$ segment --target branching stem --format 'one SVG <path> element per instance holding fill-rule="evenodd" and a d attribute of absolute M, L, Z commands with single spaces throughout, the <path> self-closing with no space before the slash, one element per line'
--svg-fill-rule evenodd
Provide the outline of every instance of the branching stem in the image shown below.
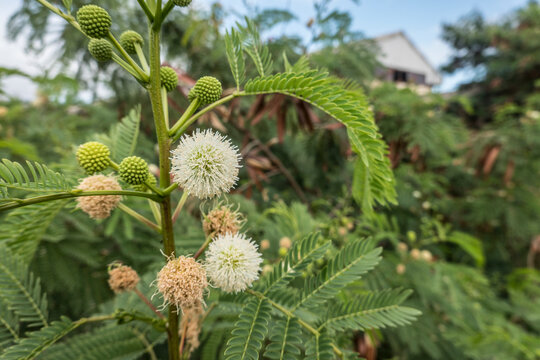
<path fill-rule="evenodd" d="M 146 225 L 159 233 L 161 233 L 161 228 L 156 224 L 151 221 L 142 215 L 136 212 L 136 211 L 121 203 L 118 206 L 118 208 L 142 223 Z"/>

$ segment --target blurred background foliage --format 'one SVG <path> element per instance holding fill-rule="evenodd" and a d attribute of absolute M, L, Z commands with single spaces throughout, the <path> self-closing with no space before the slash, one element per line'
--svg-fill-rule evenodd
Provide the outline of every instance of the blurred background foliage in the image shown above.
<path fill-rule="evenodd" d="M 263 251 L 267 264 L 280 258 L 280 240 L 287 237 L 294 242 L 313 230 L 320 230 L 339 247 L 350 238 L 373 235 L 385 249 L 383 263 L 370 276 L 347 290 L 351 297 L 367 288 L 403 287 L 415 290 L 408 303 L 424 313 L 413 326 L 379 332 L 357 333 L 341 340 L 366 359 L 540 359 L 540 237 L 540 6 L 534 1 L 497 22 L 489 22 L 476 12 L 465 16 L 457 23 L 444 25 L 443 37 L 454 50 L 445 72 L 474 67 L 481 74 L 452 94 L 430 94 L 421 96 L 409 89 L 397 89 L 392 83 L 371 86 L 377 62 L 374 43 L 350 29 L 351 15 L 334 9 L 332 0 L 313 1 L 317 15 L 306 25 L 313 33 L 309 40 L 290 34 L 266 36 L 279 23 L 297 21 L 295 15 L 283 9 L 248 9 L 273 54 L 275 68 L 307 63 L 349 80 L 348 85 L 366 91 L 377 122 L 389 147 L 389 156 L 397 178 L 398 205 L 363 214 L 351 197 L 353 159 L 344 129 L 307 105 L 278 95 L 259 96 L 254 102 L 236 101 L 200 118 L 201 123 L 229 134 L 240 145 L 245 162 L 238 188 L 228 201 L 239 205 L 247 220 L 244 230 L 260 243 L 267 239 L 270 246 Z M 75 146 L 107 131 L 138 104 L 143 104 L 138 156 L 156 162 L 150 107 L 139 86 L 112 64 L 97 63 L 91 58 L 80 35 L 56 19 L 34 0 L 24 0 L 23 5 L 11 18 L 8 29 L 13 38 L 24 37 L 28 50 L 38 54 L 53 47 L 57 57 L 41 78 L 30 77 L 39 85 L 40 93 L 32 104 L 4 95 L 0 105 L 0 157 L 17 161 L 32 160 L 46 163 L 76 179 L 83 176 L 73 160 Z M 51 319 L 63 314 L 77 319 L 109 306 L 113 295 L 106 285 L 107 264 L 119 259 L 143 273 L 155 271 L 155 264 L 161 261 L 160 244 L 147 229 L 119 211 L 102 223 L 90 220 L 69 202 L 33 240 L 28 235 L 27 211 L 2 216 L 0 241 L 35 241 L 36 251 L 29 264 L 48 294 Z M 164 58 L 180 75 L 180 88 L 169 99 L 172 120 L 187 106 L 187 92 L 197 78 L 208 73 L 219 78 L 226 88 L 234 86 L 224 55 L 224 19 L 228 16 L 218 2 L 207 10 L 174 11 L 164 26 Z M 232 303 L 228 312 L 211 313 L 194 358 L 216 359 L 239 309 Z M 179 252 L 192 254 L 205 239 L 200 224 L 201 213 L 213 204 L 187 203 L 188 214 L 176 222 Z M 145 33 L 143 17 L 134 1 L 102 0 L 99 4 L 110 11 L 116 32 L 129 28 Z M 7 76 L 28 76 L 14 69 L 0 69 L 0 81 Z M 220 331 L 209 336 L 205 330 L 218 324 Z M 81 101 L 80 93 L 90 94 L 90 101 Z M 133 208 L 145 200 L 133 199 Z M 75 0 L 74 9 L 84 2 Z"/>

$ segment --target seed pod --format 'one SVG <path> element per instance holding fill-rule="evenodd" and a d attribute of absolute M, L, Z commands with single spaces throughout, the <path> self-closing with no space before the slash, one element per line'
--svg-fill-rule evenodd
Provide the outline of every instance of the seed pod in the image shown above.
<path fill-rule="evenodd" d="M 149 175 L 148 166 L 145 160 L 139 157 L 135 156 L 131 156 L 123 159 L 119 166 L 119 170 L 120 176 L 125 182 L 131 185 L 139 185 L 145 182 Z"/>
<path fill-rule="evenodd" d="M 76 155 L 79 165 L 89 174 L 93 174 L 101 171 L 105 169 L 109 166 L 110 162 L 110 152 L 109 148 L 105 145 L 101 143 L 97 142 L 87 142 L 87 143 L 80 145 L 76 153 Z"/>
<path fill-rule="evenodd" d="M 120 36 L 120 42 L 121 46 L 125 49 L 127 53 L 131 54 L 135 54 L 136 50 L 135 45 L 138 44 L 142 47 L 142 46 L 144 42 L 143 37 L 138 33 L 132 30 L 128 30 L 123 32 Z"/>
<path fill-rule="evenodd" d="M 88 45 L 88 49 L 90 53 L 96 60 L 101 61 L 107 61 L 111 59 L 113 54 L 113 48 L 109 41 L 102 39 L 91 39 Z"/>
<path fill-rule="evenodd" d="M 222 86 L 219 80 L 214 77 L 208 76 L 204 76 L 199 79 L 196 83 L 194 87 L 190 92 L 189 97 L 194 98 L 198 98 L 202 105 L 206 105 L 214 102 L 220 99 L 222 92 Z"/>
<path fill-rule="evenodd" d="M 189 6 L 192 1 L 193 0 L 173 0 L 174 5 L 181 7 L 185 7 Z"/>
<path fill-rule="evenodd" d="M 178 76 L 175 70 L 169 67 L 165 66 L 164 66 L 160 68 L 161 87 L 162 86 L 169 92 L 175 89 L 176 89 L 178 82 Z"/>
<path fill-rule="evenodd" d="M 78 10 L 77 15 L 77 20 L 81 28 L 85 34 L 92 38 L 103 38 L 107 36 L 112 23 L 111 17 L 106 10 L 98 6 L 94 5 L 85 5 Z"/>

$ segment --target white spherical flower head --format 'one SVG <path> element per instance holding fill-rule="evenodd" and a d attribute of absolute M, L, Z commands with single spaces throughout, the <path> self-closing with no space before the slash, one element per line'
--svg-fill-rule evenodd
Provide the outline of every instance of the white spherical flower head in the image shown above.
<path fill-rule="evenodd" d="M 171 151 L 172 173 L 174 180 L 190 194 L 202 199 L 210 198 L 230 190 L 237 183 L 241 157 L 236 146 L 232 145 L 229 139 L 211 130 L 201 131 L 197 130 L 192 136 L 184 136 L 176 149 Z"/>
<path fill-rule="evenodd" d="M 213 285 L 221 289 L 226 292 L 237 292 L 245 290 L 248 287 L 259 277 L 260 265 L 262 261 L 261 255 L 257 250 L 257 245 L 244 235 L 239 233 L 233 235 L 229 233 L 224 235 L 220 235 L 213 240 L 206 252 L 206 259 L 204 266 Z"/>

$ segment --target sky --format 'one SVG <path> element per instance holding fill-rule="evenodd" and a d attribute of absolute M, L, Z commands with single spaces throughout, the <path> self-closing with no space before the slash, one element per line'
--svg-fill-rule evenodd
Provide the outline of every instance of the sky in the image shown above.
<path fill-rule="evenodd" d="M 434 67 L 438 68 L 446 63 L 451 53 L 450 49 L 441 39 L 442 23 L 454 23 L 462 16 L 474 10 L 480 11 L 490 21 L 501 19 L 511 11 L 526 4 L 528 0 L 454 0 L 450 1 L 434 0 L 359 0 L 359 5 L 351 0 L 333 0 L 333 6 L 350 13 L 353 18 L 353 30 L 360 31 L 368 38 L 403 30 L 416 46 L 421 51 Z M 21 68 L 32 74 L 40 74 L 47 56 L 38 59 L 35 55 L 25 53 L 23 41 L 13 42 L 6 37 L 7 19 L 20 6 L 21 0 L 2 1 L 0 3 L 0 66 Z M 275 0 L 271 1 L 251 0 L 221 0 L 225 9 L 238 14 L 245 14 L 244 2 L 263 8 L 285 8 L 298 16 L 298 21 L 277 27 L 274 31 L 300 34 L 305 36 L 309 35 L 304 25 L 314 14 L 313 0 Z M 4 90 L 13 96 L 28 100 L 34 98 L 36 90 L 34 85 L 28 80 L 16 76 L 3 81 Z M 474 74 L 470 72 L 464 72 L 454 75 L 443 75 L 443 83 L 435 90 L 444 92 L 454 90 L 459 83 L 471 78 Z M 193 0 L 192 6 L 206 8 L 216 0 Z M 95 0 L 94 3 L 99 5 L 99 0 Z"/>

